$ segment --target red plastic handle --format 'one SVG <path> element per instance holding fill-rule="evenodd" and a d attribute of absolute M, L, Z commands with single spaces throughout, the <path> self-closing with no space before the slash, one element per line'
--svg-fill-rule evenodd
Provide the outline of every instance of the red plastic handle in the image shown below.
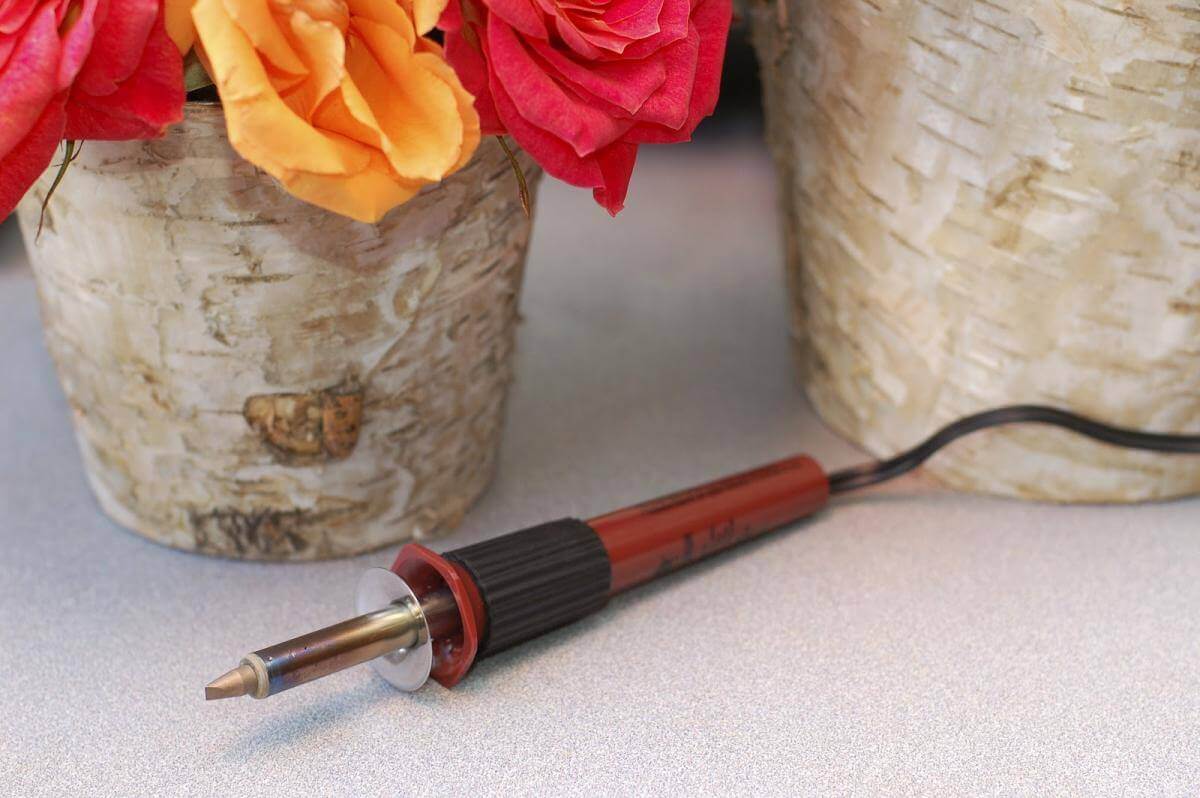
<path fill-rule="evenodd" d="M 826 505 L 830 493 L 827 475 L 817 462 L 801 455 L 608 514 L 588 521 L 604 543 L 612 565 L 611 596 L 661 575 L 816 512 Z"/>
<path fill-rule="evenodd" d="M 821 467 L 811 459 L 802 455 L 596 518 L 588 523 L 603 543 L 612 571 L 610 596 L 816 512 L 826 504 L 829 496 L 829 480 Z M 435 590 L 450 589 L 459 609 L 459 618 L 445 628 L 431 629 L 434 649 L 431 677 L 448 688 L 459 682 L 471 667 L 489 623 L 487 606 L 471 573 L 452 557 L 448 559 L 414 543 L 403 547 L 392 567 L 421 598 Z"/>

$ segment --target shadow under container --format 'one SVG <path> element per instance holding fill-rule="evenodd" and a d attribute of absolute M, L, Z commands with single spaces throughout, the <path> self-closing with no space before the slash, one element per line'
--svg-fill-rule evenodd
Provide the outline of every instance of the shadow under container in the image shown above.
<path fill-rule="evenodd" d="M 764 79 L 769 141 L 779 171 L 794 338 L 803 382 L 820 415 L 836 430 L 881 457 L 907 449 L 949 421 L 994 406 L 1029 403 L 1054 405 L 1122 426 L 1177 434 L 1200 432 L 1200 69 L 1200 17 L 1194 6 L 1155 0 L 1100 4 L 1040 0 L 1003 4 L 969 2 L 783 0 L 750 3 L 749 12 Z M 1046 427 L 1024 426 L 989 431 L 964 440 L 931 461 L 929 471 L 954 487 L 1033 499 L 1120 502 L 1167 498 L 1200 492 L 1200 459 L 1119 450 Z"/>
<path fill-rule="evenodd" d="M 486 488 L 494 472 L 512 366 L 518 302 L 531 223 L 522 208 L 514 173 L 500 146 L 489 137 L 467 167 L 395 210 L 376 225 L 361 224 L 301 202 L 231 150 L 218 106 L 188 105 L 184 122 L 158 141 L 86 144 L 49 204 L 40 238 L 37 218 L 51 178 L 47 174 L 19 208 L 21 226 L 36 276 L 46 339 L 71 409 L 88 479 L 102 507 L 115 521 L 155 541 L 178 548 L 243 559 L 304 560 L 351 555 L 410 539 L 427 539 L 452 528 Z M 540 175 L 530 159 L 517 156 L 531 182 Z"/>

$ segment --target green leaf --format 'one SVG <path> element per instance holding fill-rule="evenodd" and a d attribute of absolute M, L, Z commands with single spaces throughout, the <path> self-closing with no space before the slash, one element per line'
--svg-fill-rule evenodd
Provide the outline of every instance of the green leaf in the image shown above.
<path fill-rule="evenodd" d="M 184 74 L 185 90 L 189 92 L 213 85 L 213 82 L 197 55 L 193 50 L 188 55 L 184 62 Z"/>

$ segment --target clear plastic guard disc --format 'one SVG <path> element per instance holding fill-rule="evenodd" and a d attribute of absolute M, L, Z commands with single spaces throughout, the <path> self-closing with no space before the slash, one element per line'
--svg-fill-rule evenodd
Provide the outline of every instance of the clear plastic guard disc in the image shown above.
<path fill-rule="evenodd" d="M 433 654 L 427 625 L 421 638 L 424 642 L 411 648 L 398 650 L 372 660 L 371 664 L 379 675 L 396 688 L 411 692 L 417 690 L 427 681 L 432 668 Z M 356 594 L 356 612 L 360 615 L 382 609 L 396 603 L 409 603 L 419 608 L 419 600 L 405 581 L 388 569 L 374 568 L 366 571 L 360 579 Z"/>

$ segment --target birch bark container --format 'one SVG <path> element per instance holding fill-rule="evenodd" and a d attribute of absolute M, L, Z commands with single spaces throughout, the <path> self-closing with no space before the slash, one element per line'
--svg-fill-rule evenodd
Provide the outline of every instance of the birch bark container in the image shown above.
<path fill-rule="evenodd" d="M 909 447 L 946 422 L 977 410 L 1010 403 L 1047 403 L 1122 425 L 1164 432 L 1200 432 L 1200 5 L 1163 0 L 1115 2 L 918 0 L 756 2 L 749 10 L 765 83 L 769 141 L 780 172 L 795 339 L 803 380 L 819 412 L 837 430 L 881 456 Z M 956 487 L 1038 499 L 1113 502 L 1164 498 L 1200 491 L 1200 460 L 1117 451 L 1058 431 L 1030 427 L 994 431 L 966 440 L 930 463 L 934 474 Z"/>
<path fill-rule="evenodd" d="M 453 527 L 486 487 L 493 473 L 511 370 L 518 299 L 531 223 L 521 208 L 515 177 L 501 148 L 489 138 L 468 167 L 389 214 L 377 226 L 357 223 L 298 201 L 231 150 L 219 107 L 189 106 L 185 121 L 156 142 L 88 143 L 50 203 L 40 239 L 35 231 L 48 177 L 28 197 L 18 213 L 40 292 L 46 338 L 71 408 L 88 477 L 101 506 L 116 522 L 169 546 L 245 559 L 314 559 L 354 554 L 410 538 L 426 538 Z M 532 180 L 536 169 L 523 155 L 517 157 Z"/>

